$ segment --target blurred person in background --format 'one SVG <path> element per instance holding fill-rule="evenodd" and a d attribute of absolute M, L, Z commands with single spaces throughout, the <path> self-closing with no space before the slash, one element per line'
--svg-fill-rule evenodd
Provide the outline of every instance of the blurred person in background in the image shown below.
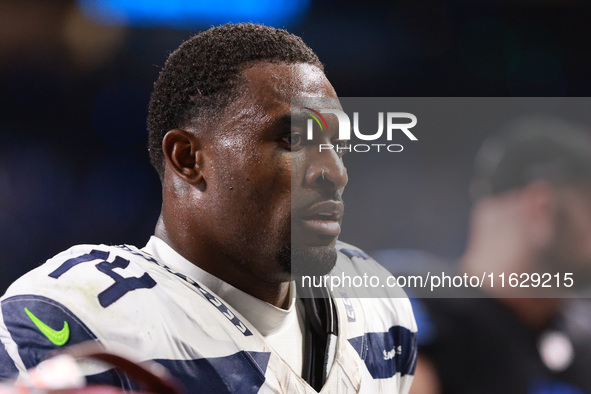
<path fill-rule="evenodd" d="M 585 291 L 591 284 L 591 144 L 587 132 L 555 118 L 531 117 L 515 121 L 502 132 L 487 139 L 477 154 L 474 177 L 470 189 L 473 204 L 467 248 L 455 270 L 458 275 L 495 275 L 494 286 L 487 280 L 481 289 L 472 289 L 459 296 L 468 298 L 422 298 L 413 300 L 420 332 L 419 343 L 419 359 L 412 394 L 450 393 L 591 393 L 591 377 L 587 371 L 591 362 L 591 306 L 588 299 L 564 299 L 566 290 Z M 551 288 L 539 288 L 523 274 L 547 274 Z M 512 287 L 507 283 L 511 274 L 518 278 L 519 287 Z M 431 271 L 437 272 L 437 263 L 430 262 Z M 504 288 L 498 278 L 503 273 L 505 277 Z"/>

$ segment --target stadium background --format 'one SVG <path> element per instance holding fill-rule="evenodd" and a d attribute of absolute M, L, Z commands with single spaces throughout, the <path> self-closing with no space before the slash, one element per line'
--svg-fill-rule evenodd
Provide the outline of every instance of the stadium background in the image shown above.
<path fill-rule="evenodd" d="M 48 0 L 0 1 L 0 292 L 17 277 L 74 243 L 134 244 L 142 247 L 152 233 L 160 206 L 160 184 L 147 159 L 145 121 L 151 86 L 168 53 L 196 31 L 226 21 L 263 21 L 298 33 L 318 54 L 338 95 L 351 97 L 492 96 L 588 96 L 591 89 L 591 65 L 589 9 L 575 1 L 478 1 L 413 1 L 388 2 L 342 0 L 238 2 L 223 12 L 222 2 L 106 1 L 102 4 L 146 4 L 150 6 L 214 3 L 216 12 L 209 18 L 187 18 L 187 10 L 171 9 L 150 16 L 149 9 L 132 9 L 130 14 L 91 19 L 89 2 Z M 450 259 L 459 256 L 464 248 L 469 210 L 467 190 L 472 159 L 487 130 L 483 129 L 468 134 L 433 135 L 420 156 L 398 156 L 398 165 L 376 169 L 357 155 L 346 157 L 351 181 L 345 195 L 347 210 L 342 239 L 368 250 L 390 247 L 422 249 Z M 253 5 L 251 17 L 235 12 L 239 5 Z"/>

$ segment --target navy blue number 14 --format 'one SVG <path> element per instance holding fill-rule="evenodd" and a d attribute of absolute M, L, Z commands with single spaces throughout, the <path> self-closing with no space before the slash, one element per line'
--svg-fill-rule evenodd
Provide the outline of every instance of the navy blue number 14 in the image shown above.
<path fill-rule="evenodd" d="M 109 257 L 109 252 L 97 250 L 93 250 L 89 253 L 67 260 L 55 270 L 48 275 L 56 279 L 73 267 L 79 264 L 95 260 L 103 260 L 95 265 L 98 270 L 112 278 L 115 282 L 110 286 L 98 295 L 100 306 L 107 307 L 115 302 L 129 292 L 138 289 L 155 287 L 156 283 L 148 273 L 144 273 L 141 277 L 131 277 L 125 278 L 113 270 L 116 268 L 124 269 L 129 265 L 129 261 L 117 255 L 112 263 L 105 260 Z"/>

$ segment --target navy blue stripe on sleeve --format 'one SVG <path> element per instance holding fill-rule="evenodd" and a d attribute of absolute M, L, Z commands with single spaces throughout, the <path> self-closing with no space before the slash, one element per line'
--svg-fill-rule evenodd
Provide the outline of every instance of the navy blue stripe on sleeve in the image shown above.
<path fill-rule="evenodd" d="M 26 368 L 32 368 L 45 359 L 49 357 L 63 346 L 67 346 L 87 341 L 95 341 L 96 337 L 74 314 L 61 304 L 48 298 L 34 295 L 19 295 L 2 300 L 1 310 L 5 324 L 11 337 L 18 347 L 19 354 Z"/>
<path fill-rule="evenodd" d="M 18 374 L 18 370 L 15 365 L 13 361 L 8 354 L 3 344 L 0 341 L 0 380 L 3 380 L 12 378 Z"/>

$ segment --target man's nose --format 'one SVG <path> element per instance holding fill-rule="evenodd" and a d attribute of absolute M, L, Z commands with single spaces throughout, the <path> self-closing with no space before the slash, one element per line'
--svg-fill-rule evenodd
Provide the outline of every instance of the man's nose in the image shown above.
<path fill-rule="evenodd" d="M 314 159 L 307 168 L 306 179 L 308 186 L 316 188 L 320 187 L 328 189 L 337 190 L 344 188 L 348 181 L 347 171 L 342 160 L 342 157 L 333 149 L 328 150 L 323 150 L 315 155 Z"/>

